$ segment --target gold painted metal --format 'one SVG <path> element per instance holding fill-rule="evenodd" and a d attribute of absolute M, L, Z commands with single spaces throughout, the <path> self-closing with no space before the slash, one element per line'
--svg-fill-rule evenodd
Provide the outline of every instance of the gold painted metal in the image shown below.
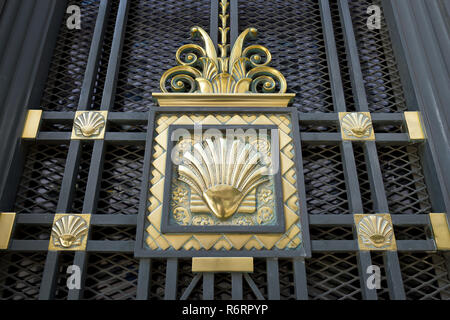
<path fill-rule="evenodd" d="M 339 112 L 339 116 L 341 131 L 342 140 L 370 141 L 375 139 L 374 129 L 372 125 L 371 116 L 369 112 Z"/>
<path fill-rule="evenodd" d="M 9 213 L 3 212 L 1 213 L 0 214 L 0 250 L 2 250 L 7 249 L 9 244 L 15 219 L 16 213 Z"/>
<path fill-rule="evenodd" d="M 270 250 L 275 247 L 279 249 L 294 249 L 301 245 L 301 236 L 296 179 L 294 179 L 295 173 L 295 159 L 292 151 L 294 147 L 291 129 L 291 119 L 285 115 L 273 113 L 269 114 L 248 114 L 244 115 L 223 113 L 205 115 L 183 114 L 162 114 L 155 119 L 154 151 L 151 168 L 152 175 L 147 219 L 150 225 L 146 228 L 147 235 L 146 242 L 151 250 L 188 250 L 192 249 L 215 250 Z M 279 130 L 280 169 L 285 221 L 285 232 L 277 234 L 229 234 L 225 233 L 209 234 L 197 234 L 193 233 L 177 234 L 161 234 L 162 207 L 165 179 L 165 164 L 169 155 L 167 155 L 168 131 L 169 125 L 191 125 L 195 123 L 206 125 L 277 125 Z M 211 223 L 209 215 L 202 215 L 197 223 L 202 226 Z M 180 219 L 185 219 L 183 210 L 179 210 Z M 262 219 L 270 213 L 264 210 L 261 214 Z"/>
<path fill-rule="evenodd" d="M 194 144 L 194 150 L 185 152 L 183 156 L 183 161 L 178 167 L 179 179 L 189 185 L 192 191 L 201 196 L 214 215 L 220 219 L 226 219 L 232 216 L 237 210 L 244 198 L 253 190 L 258 186 L 268 180 L 267 175 L 269 171 L 268 167 L 261 163 L 261 154 L 252 146 L 239 140 L 235 140 L 231 143 L 223 138 L 214 141 L 209 138 L 203 142 Z M 201 157 L 195 157 L 193 153 L 197 152 Z"/>
<path fill-rule="evenodd" d="M 277 94 L 265 93 L 264 94 L 256 93 L 249 94 L 243 93 L 229 94 L 217 93 L 203 94 L 195 93 L 153 93 L 152 96 L 157 102 L 160 107 L 201 107 L 205 106 L 214 107 L 287 107 L 290 102 L 296 95 L 292 93 Z"/>
<path fill-rule="evenodd" d="M 87 239 L 90 223 L 91 214 L 56 214 L 54 218 L 49 246 L 48 250 L 57 251 L 69 250 L 72 251 L 83 251 L 86 249 Z"/>
<path fill-rule="evenodd" d="M 420 113 L 416 111 L 406 111 L 408 112 L 404 112 L 404 116 L 407 127 L 410 140 L 424 140 L 425 138 L 425 134 L 424 132 Z"/>
<path fill-rule="evenodd" d="M 104 139 L 106 123 L 107 119 L 108 113 L 107 111 L 76 111 L 74 121 L 72 132 L 71 139 L 76 140 L 87 140 Z"/>
<path fill-rule="evenodd" d="M 42 115 L 42 110 L 29 110 L 27 114 L 27 115 L 24 128 L 22 134 L 22 138 L 25 139 L 36 139 L 39 129 L 41 121 Z"/>
<path fill-rule="evenodd" d="M 193 257 L 192 260 L 192 272 L 243 272 L 250 273 L 254 271 L 253 257 L 223 257 L 219 258 L 205 257 Z"/>
<path fill-rule="evenodd" d="M 450 250 L 450 232 L 446 214 L 444 213 L 430 213 L 430 219 L 436 245 L 438 250 Z"/>
<path fill-rule="evenodd" d="M 359 249 L 364 251 L 371 250 L 382 250 L 395 251 L 397 250 L 393 226 L 390 214 L 354 214 L 354 220 L 357 232 Z"/>
<path fill-rule="evenodd" d="M 208 34 L 201 27 L 195 26 L 191 29 L 191 37 L 199 36 L 203 41 L 203 47 L 195 44 L 182 45 L 176 52 L 176 58 L 178 65 L 164 72 L 160 80 L 160 88 L 162 93 L 152 95 L 158 102 L 160 106 L 169 106 L 166 100 L 170 100 L 170 105 L 185 106 L 191 105 L 200 106 L 197 102 L 190 100 L 184 103 L 185 97 L 175 95 L 183 92 L 191 94 L 197 93 L 210 95 L 214 93 L 229 94 L 273 93 L 284 94 L 287 87 L 286 78 L 277 70 L 268 66 L 272 58 L 269 50 L 261 45 L 251 45 L 244 48 L 245 39 L 256 37 L 258 31 L 254 28 L 248 28 L 241 33 L 236 40 L 229 53 L 228 34 L 230 29 L 227 23 L 229 16 L 227 12 L 229 5 L 228 0 L 220 0 L 221 12 L 219 16 L 221 23 L 219 29 L 221 42 L 218 46 L 220 50 L 220 58 L 217 53 L 213 42 Z M 215 101 L 213 106 L 222 105 L 233 100 L 228 98 L 224 99 L 220 96 L 209 96 L 214 99 L 223 99 L 219 101 Z M 170 94 L 165 86 L 170 81 L 170 91 L 177 94 Z"/>

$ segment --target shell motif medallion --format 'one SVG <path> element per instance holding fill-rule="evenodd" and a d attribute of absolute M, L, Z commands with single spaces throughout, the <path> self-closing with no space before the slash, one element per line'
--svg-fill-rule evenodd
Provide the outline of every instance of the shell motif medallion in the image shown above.
<path fill-rule="evenodd" d="M 369 215 L 361 219 L 358 225 L 358 234 L 364 244 L 368 246 L 372 246 L 376 248 L 380 248 L 385 247 L 390 245 L 393 239 L 394 232 L 392 227 L 388 220 L 380 216 L 373 215 Z"/>
<path fill-rule="evenodd" d="M 222 138 L 213 140 L 209 138 L 204 141 L 195 144 L 192 151 L 185 152 L 183 156 L 183 161 L 178 167 L 178 179 L 189 185 L 192 191 L 200 195 L 213 214 L 220 219 L 226 219 L 232 216 L 236 212 L 244 198 L 259 185 L 267 181 L 268 167 L 262 163 L 261 153 L 257 152 L 254 146 L 241 140 L 229 140 Z"/>
<path fill-rule="evenodd" d="M 366 114 L 355 112 L 346 114 L 341 121 L 341 126 L 344 133 L 347 137 L 362 138 L 366 138 L 370 137 L 373 129 L 371 120 Z"/>
<path fill-rule="evenodd" d="M 89 227 L 86 221 L 82 217 L 74 215 L 66 215 L 57 220 L 54 224 L 52 228 L 52 232 L 53 240 L 55 246 L 65 248 L 69 248 L 81 245 L 83 238 L 88 232 Z"/>
<path fill-rule="evenodd" d="M 87 138 L 97 136 L 100 134 L 106 123 L 105 117 L 99 112 L 84 112 L 75 118 L 74 123 L 75 134 L 79 137 L 85 137 Z"/>

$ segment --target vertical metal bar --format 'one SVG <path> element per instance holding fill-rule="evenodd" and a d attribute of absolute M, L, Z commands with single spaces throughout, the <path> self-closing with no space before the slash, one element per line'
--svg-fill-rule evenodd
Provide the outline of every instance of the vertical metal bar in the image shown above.
<path fill-rule="evenodd" d="M 167 300 L 174 300 L 176 299 L 177 287 L 178 265 L 178 259 L 176 258 L 167 258 L 166 276 L 165 291 L 165 295 L 164 299 Z"/>
<path fill-rule="evenodd" d="M 306 273 L 305 260 L 302 258 L 294 258 L 293 261 L 294 280 L 295 288 L 295 296 L 297 300 L 308 300 L 308 290 Z"/>
<path fill-rule="evenodd" d="M 136 298 L 138 300 L 148 300 L 149 298 L 151 274 L 151 259 L 140 259 L 138 275 L 137 295 Z"/>
<path fill-rule="evenodd" d="M 339 0 L 338 4 L 339 4 L 340 15 L 346 46 L 350 72 L 350 76 L 352 84 L 353 92 L 354 96 L 355 104 L 359 111 L 368 111 L 368 105 L 364 85 L 359 58 L 350 12 L 348 5 L 348 0 Z"/>
<path fill-rule="evenodd" d="M 368 105 L 359 58 L 350 12 L 347 0 L 339 0 L 339 7 L 341 20 L 343 28 L 349 64 L 350 74 L 357 110 L 362 112 L 369 111 Z M 374 204 L 375 211 L 379 213 L 389 213 L 387 200 L 375 143 L 374 141 L 365 141 L 363 145 L 371 189 L 371 193 Z M 386 271 L 391 297 L 395 297 L 395 299 L 404 299 L 403 283 L 400 270 L 397 252 L 388 252 L 385 256 Z M 358 258 L 362 262 L 368 263 L 367 258 L 360 252 Z M 369 297 L 374 297 L 373 293 L 367 291 L 363 293 Z M 366 270 L 360 270 L 360 273 L 363 272 Z M 361 263 L 360 267 L 363 267 Z M 368 289 L 364 286 L 362 287 Z"/>
<path fill-rule="evenodd" d="M 386 270 L 386 275 L 389 288 L 389 295 L 392 300 L 406 300 L 406 295 L 404 289 L 400 267 L 399 262 L 398 255 L 396 251 L 386 251 L 383 256 Z"/>
<path fill-rule="evenodd" d="M 77 253 L 76 251 L 74 258 L 73 265 L 79 267 L 80 271 L 80 275 L 81 277 L 80 282 L 81 286 L 80 289 L 70 289 L 68 293 L 67 300 L 77 300 L 81 299 L 84 291 L 84 286 L 85 280 L 87 273 L 87 252 L 83 251 L 78 251 Z"/>
<path fill-rule="evenodd" d="M 203 274 L 203 300 L 213 300 L 214 298 L 214 273 L 210 272 L 206 272 L 204 273 Z"/>
<path fill-rule="evenodd" d="M 371 255 L 369 251 L 359 251 L 357 255 L 358 266 L 359 272 L 361 289 L 363 297 L 363 299 L 368 300 L 376 300 L 378 299 L 377 295 L 376 288 L 370 289 L 367 284 L 368 284 L 367 280 L 371 274 L 367 274 L 367 268 L 372 264 Z"/>
<path fill-rule="evenodd" d="M 327 56 L 328 68 L 330 78 L 333 102 L 335 112 L 345 112 L 346 110 L 344 91 L 343 89 L 339 63 L 335 40 L 330 8 L 328 0 L 320 0 L 319 2 L 322 21 L 322 26 Z"/>
<path fill-rule="evenodd" d="M 49 251 L 47 254 L 46 263 L 45 261 L 44 271 L 41 283 L 39 295 L 39 300 L 48 300 L 53 299 L 55 290 L 56 281 L 58 270 L 59 252 L 55 251 Z"/>
<path fill-rule="evenodd" d="M 242 300 L 243 298 L 243 284 L 242 273 L 237 272 L 233 272 L 232 274 L 231 272 L 232 280 L 232 300 Z"/>
<path fill-rule="evenodd" d="M 268 258 L 266 259 L 267 271 L 267 275 L 268 295 L 268 299 L 271 300 L 279 300 L 280 298 L 280 291 L 279 276 L 278 259 L 276 258 Z"/>
<path fill-rule="evenodd" d="M 230 47 L 232 48 L 239 34 L 239 17 L 238 4 L 238 0 L 230 0 Z"/>
<path fill-rule="evenodd" d="M 219 16 L 218 3 L 221 0 L 211 0 L 210 3 L 210 37 L 216 48 L 217 48 L 218 42 L 218 26 L 219 28 L 218 20 Z"/>

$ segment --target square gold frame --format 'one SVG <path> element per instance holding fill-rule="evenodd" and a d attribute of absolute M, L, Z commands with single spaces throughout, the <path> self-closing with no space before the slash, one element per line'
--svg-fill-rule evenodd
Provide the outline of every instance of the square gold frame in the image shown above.
<path fill-rule="evenodd" d="M 86 250 L 87 242 L 90 230 L 90 226 L 91 214 L 81 214 L 66 213 L 62 214 L 55 214 L 52 226 L 53 229 L 53 225 L 62 217 L 71 215 L 78 216 L 85 220 L 89 229 L 87 234 L 83 236 L 83 239 L 80 245 L 71 247 L 69 248 L 65 248 L 57 246 L 54 245 L 53 232 L 51 232 L 51 235 L 48 248 L 49 251 L 84 251 Z"/>
<path fill-rule="evenodd" d="M 374 129 L 372 124 L 372 120 L 370 112 L 339 112 L 339 123 L 341 132 L 341 136 L 342 140 L 347 141 L 375 141 L 375 134 Z M 342 121 L 345 116 L 352 113 L 357 114 L 361 114 L 369 118 L 370 122 L 371 132 L 369 136 L 367 137 L 362 137 L 360 138 L 352 136 L 348 136 L 345 132 L 343 126 Z"/>
<path fill-rule="evenodd" d="M 300 225 L 298 189 L 295 177 L 296 173 L 296 165 L 294 157 L 294 141 L 290 134 L 292 129 L 289 127 L 291 123 L 290 114 L 278 114 L 274 111 L 266 114 L 248 112 L 244 115 L 219 112 L 204 114 L 159 114 L 155 120 L 155 131 L 151 169 L 152 176 L 149 197 L 150 205 L 147 209 L 146 221 L 150 224 L 146 227 L 145 242 L 151 250 L 165 251 L 169 249 L 176 250 L 202 250 L 224 252 L 221 250 L 270 250 L 275 247 L 281 250 L 286 249 L 298 249 L 302 243 L 302 233 Z M 279 132 L 280 163 L 283 197 L 283 202 L 285 221 L 285 232 L 273 234 L 228 234 L 224 233 L 210 234 L 197 234 L 193 233 L 179 234 L 162 234 L 160 230 L 162 215 L 162 209 L 167 155 L 168 129 L 171 124 L 182 125 L 192 125 L 196 122 L 205 125 L 277 125 Z"/>
<path fill-rule="evenodd" d="M 107 122 L 108 121 L 107 116 L 108 118 L 108 111 L 88 110 L 86 111 L 76 111 L 74 118 L 71 135 L 71 139 L 74 140 L 103 140 L 105 135 Z M 76 134 L 75 129 L 74 123 L 78 116 L 79 116 L 85 113 L 89 113 L 90 112 L 94 112 L 99 113 L 104 117 L 105 121 L 105 123 L 99 135 L 94 136 L 90 137 L 81 137 Z"/>
<path fill-rule="evenodd" d="M 354 214 L 354 223 L 358 240 L 359 250 L 364 251 L 396 251 L 397 249 L 396 243 L 395 234 L 390 214 L 376 213 L 378 214 Z M 392 231 L 392 238 L 390 244 L 379 248 L 365 244 L 362 239 L 359 228 L 359 223 L 364 219 L 371 216 L 380 217 L 388 222 L 388 227 L 390 227 Z"/>

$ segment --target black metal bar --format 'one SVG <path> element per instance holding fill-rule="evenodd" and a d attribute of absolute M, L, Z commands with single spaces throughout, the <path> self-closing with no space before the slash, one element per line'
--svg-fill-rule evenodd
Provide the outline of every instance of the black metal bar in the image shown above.
<path fill-rule="evenodd" d="M 337 112 L 345 112 L 346 110 L 344 91 L 343 89 L 339 63 L 336 46 L 334 34 L 333 26 L 329 4 L 328 0 L 320 0 L 319 2 L 322 21 L 322 26 L 325 43 L 326 53 L 327 53 L 328 69 L 330 78 L 332 94 L 334 109 Z"/>
<path fill-rule="evenodd" d="M 145 259 L 140 259 L 139 263 L 138 280 L 136 299 L 139 300 L 148 300 L 149 298 L 151 274 L 151 259 L 149 259 L 143 258 Z"/>
<path fill-rule="evenodd" d="M 130 253 L 134 251 L 135 242 L 132 240 L 110 241 L 108 240 L 88 240 L 87 247 L 86 251 L 91 252 L 119 252 Z"/>
<path fill-rule="evenodd" d="M 310 225 L 353 225 L 354 222 L 353 215 L 335 214 L 331 215 L 327 214 L 322 214 L 320 215 L 309 215 Z M 394 225 L 402 226 L 423 225 L 430 225 L 429 217 L 428 215 L 406 214 L 392 214 L 391 218 Z"/>
<path fill-rule="evenodd" d="M 362 203 L 359 183 L 352 142 L 346 141 L 342 141 L 340 147 L 342 158 L 345 179 L 346 183 L 346 187 L 350 212 L 354 214 L 357 213 L 363 213 L 363 207 Z"/>
<path fill-rule="evenodd" d="M 231 272 L 232 282 L 232 300 L 242 300 L 243 298 L 243 277 L 242 273 L 237 272 L 233 272 L 232 274 Z"/>
<path fill-rule="evenodd" d="M 202 295 L 203 300 L 213 300 L 214 298 L 214 273 L 210 272 L 206 272 L 204 273 L 203 274 L 203 297 Z"/>
<path fill-rule="evenodd" d="M 253 280 L 249 275 L 250 274 L 244 273 L 244 278 L 252 290 L 258 300 L 265 300 L 264 297 L 256 285 Z"/>
<path fill-rule="evenodd" d="M 368 284 L 369 276 L 373 274 L 367 272 L 368 268 L 372 263 L 370 251 L 359 251 L 356 256 L 357 256 L 357 260 L 360 280 L 360 285 L 362 294 L 364 300 L 378 300 L 376 288 L 369 288 Z"/>
<path fill-rule="evenodd" d="M 367 165 L 367 171 L 370 183 L 371 189 L 371 193 L 374 204 L 374 208 L 375 212 L 380 213 L 389 213 L 389 211 L 386 194 L 384 188 L 384 184 L 383 180 L 377 152 L 375 142 L 371 141 L 366 141 L 363 145 L 364 152 Z"/>
<path fill-rule="evenodd" d="M 218 2 L 220 1 L 215 0 L 211 0 L 210 3 L 210 35 L 211 39 L 217 49 L 218 41 L 219 15 Z"/>
<path fill-rule="evenodd" d="M 164 299 L 167 300 L 175 300 L 176 298 L 177 287 L 178 265 L 178 259 L 176 258 L 168 258 L 167 261 L 166 273 L 165 294 Z"/>
<path fill-rule="evenodd" d="M 56 279 L 58 271 L 59 251 L 48 251 L 44 269 L 44 270 L 39 293 L 39 300 L 48 300 L 53 299 L 56 282 Z"/>
<path fill-rule="evenodd" d="M 239 17 L 238 4 L 238 0 L 231 0 L 230 3 L 230 42 L 231 48 L 232 48 L 239 34 Z"/>
<path fill-rule="evenodd" d="M 180 300 L 187 300 L 189 297 L 191 293 L 196 286 L 199 281 L 202 277 L 202 275 L 203 274 L 199 273 L 194 276 L 194 277 L 187 288 L 185 290 L 180 298 Z"/>
<path fill-rule="evenodd" d="M 302 258 L 294 258 L 293 261 L 294 280 L 295 286 L 295 296 L 297 300 L 308 300 L 308 290 L 306 273 L 305 260 Z"/>
<path fill-rule="evenodd" d="M 78 300 L 82 298 L 84 291 L 84 285 L 87 274 L 87 253 L 84 251 L 79 251 L 75 253 L 73 264 L 81 269 L 80 270 L 80 275 L 81 277 L 80 282 L 81 286 L 80 289 L 70 289 L 68 293 L 67 300 Z"/>
<path fill-rule="evenodd" d="M 269 300 L 279 300 L 280 298 L 280 291 L 279 276 L 278 259 L 276 258 L 266 258 L 267 274 L 268 297 Z"/>
<path fill-rule="evenodd" d="M 313 240 L 311 241 L 312 245 L 312 250 L 314 251 L 323 252 L 340 251 L 338 252 L 353 251 L 357 251 L 359 250 L 357 241 L 355 240 L 338 240 L 340 241 L 332 240 Z"/>
<path fill-rule="evenodd" d="M 403 285 L 402 276 L 399 264 L 398 256 L 397 252 L 393 251 L 386 251 L 383 257 L 386 270 L 386 274 L 389 290 L 389 295 L 392 300 L 405 300 L 406 297 Z"/>

